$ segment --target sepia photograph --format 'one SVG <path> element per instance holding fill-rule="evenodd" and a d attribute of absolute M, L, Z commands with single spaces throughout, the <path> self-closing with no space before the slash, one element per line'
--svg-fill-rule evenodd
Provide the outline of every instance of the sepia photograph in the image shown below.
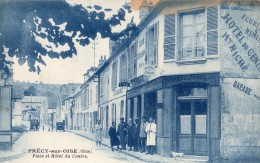
<path fill-rule="evenodd" d="M 0 162 L 15 163 L 132 163 L 260 163 L 260 0 L 254 0 L 0 0 Z"/>

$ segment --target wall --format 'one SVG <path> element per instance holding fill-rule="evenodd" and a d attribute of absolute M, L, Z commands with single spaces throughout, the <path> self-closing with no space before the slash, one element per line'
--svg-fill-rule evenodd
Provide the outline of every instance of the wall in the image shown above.
<path fill-rule="evenodd" d="M 222 114 L 221 119 L 221 128 L 220 155 L 223 160 L 229 162 L 252 162 L 260 159 L 260 139 L 259 141 L 260 130 L 259 126 L 260 122 L 260 67 L 259 55 L 260 47 L 260 38 L 259 34 L 260 28 L 259 8 L 255 7 L 236 5 L 238 4 L 222 4 L 220 15 L 220 32 L 221 62 L 222 94 L 221 103 L 222 105 L 221 110 Z"/>

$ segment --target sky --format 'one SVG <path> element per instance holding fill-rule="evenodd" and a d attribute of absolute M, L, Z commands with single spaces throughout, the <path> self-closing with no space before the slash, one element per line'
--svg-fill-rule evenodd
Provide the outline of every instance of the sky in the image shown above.
<path fill-rule="evenodd" d="M 76 47 L 78 54 L 72 58 L 60 59 L 54 59 L 44 58 L 47 65 L 41 68 L 41 72 L 39 75 L 36 73 L 30 72 L 29 73 L 27 63 L 22 66 L 19 65 L 16 58 L 14 58 L 14 63 L 13 67 L 14 75 L 14 81 L 23 81 L 33 83 L 38 83 L 42 82 L 43 83 L 55 84 L 78 83 L 83 83 L 84 80 L 83 75 L 91 66 L 94 66 L 94 52 L 93 45 L 89 44 L 88 46 L 83 47 L 77 44 Z M 99 5 L 103 7 L 114 9 L 117 11 L 125 2 L 125 0 L 66 0 L 71 4 L 81 4 L 84 6 L 95 5 L 93 4 Z M 97 42 L 95 53 L 95 65 L 98 66 L 98 61 L 102 55 L 103 56 L 109 57 L 109 39 L 104 39 L 98 38 L 96 42 Z M 130 14 L 126 15 L 126 22 L 120 27 L 115 28 L 114 31 L 119 31 L 125 27 L 127 23 L 131 20 L 132 16 L 134 16 L 134 22 L 137 24 L 139 21 L 139 11 L 134 11 Z M 109 17 L 109 14 L 105 15 Z M 110 13 L 113 14 L 113 12 Z"/>

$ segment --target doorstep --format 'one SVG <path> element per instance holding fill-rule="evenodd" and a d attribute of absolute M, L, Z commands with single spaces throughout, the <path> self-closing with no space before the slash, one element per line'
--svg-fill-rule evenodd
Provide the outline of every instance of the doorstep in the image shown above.
<path fill-rule="evenodd" d="M 183 157 L 182 158 L 178 157 L 177 156 L 176 160 L 188 161 L 195 162 L 205 163 L 209 162 L 209 158 L 207 156 L 203 156 L 189 155 L 183 155 Z"/>

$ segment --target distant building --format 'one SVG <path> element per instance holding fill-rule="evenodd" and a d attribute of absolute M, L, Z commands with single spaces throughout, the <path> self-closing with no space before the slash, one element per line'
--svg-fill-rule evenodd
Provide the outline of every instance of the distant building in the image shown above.
<path fill-rule="evenodd" d="M 24 96 L 21 102 L 21 106 L 22 108 L 21 112 L 22 116 L 22 124 L 28 122 L 28 118 L 25 117 L 29 116 L 26 114 L 26 111 L 31 109 L 33 108 L 39 111 L 40 111 L 40 123 L 41 125 L 48 124 L 48 101 L 47 97 L 43 96 Z"/>

